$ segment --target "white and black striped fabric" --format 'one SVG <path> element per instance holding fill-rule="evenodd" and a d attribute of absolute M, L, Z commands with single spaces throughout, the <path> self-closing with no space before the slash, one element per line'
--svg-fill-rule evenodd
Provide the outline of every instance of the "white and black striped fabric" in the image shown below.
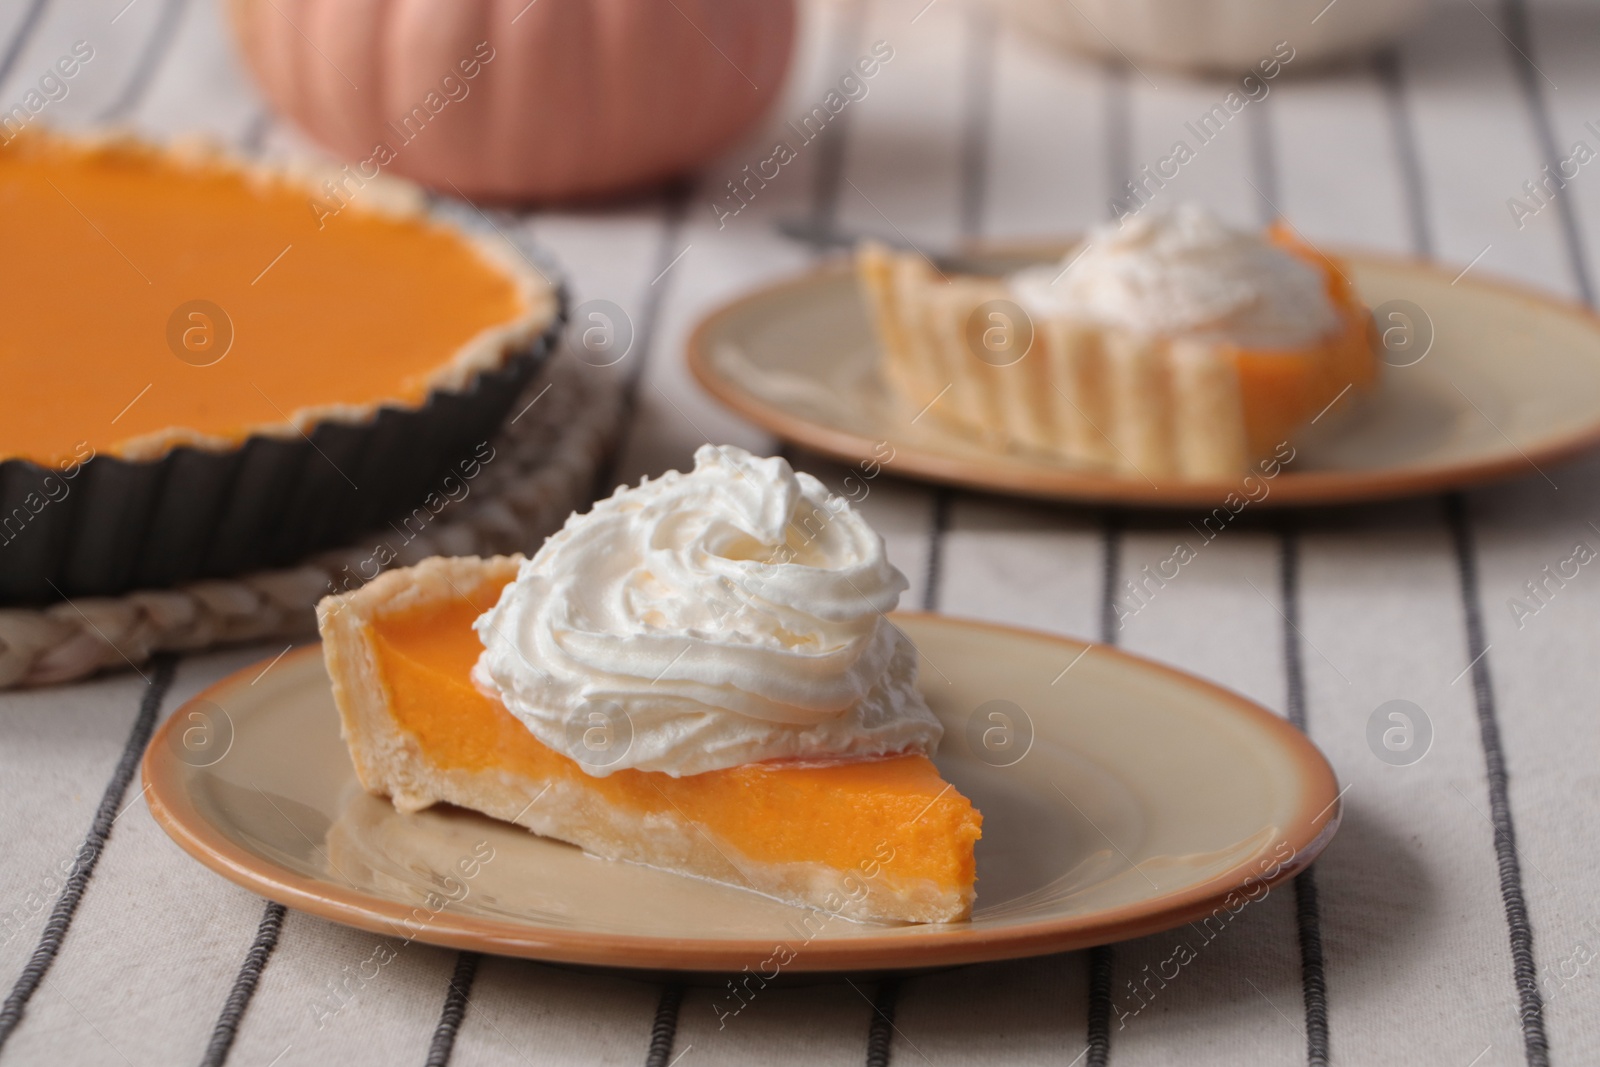
<path fill-rule="evenodd" d="M 1580 1064 L 1600 1061 L 1600 713 L 1600 574 L 1584 570 L 1519 618 L 1507 604 L 1581 543 L 1600 543 L 1600 458 L 1588 458 L 1492 488 L 1380 506 L 1243 515 L 1135 613 L 1124 611 L 1125 581 L 1193 535 L 1181 516 L 1037 504 L 878 478 L 863 506 L 914 585 L 906 604 L 1098 638 L 1208 676 L 1282 712 L 1327 751 L 1345 788 L 1345 825 L 1320 862 L 1211 938 L 1187 928 L 1090 952 L 883 980 L 835 979 L 766 991 L 719 1027 L 716 990 L 396 944 L 265 903 L 193 864 L 152 822 L 135 785 L 137 758 L 158 720 L 206 684 L 277 649 L 195 655 L 68 687 L 0 696 L 0 1064 L 474 1064 L 1185 1064 Z M 605 487 L 683 465 L 705 437 L 770 452 L 779 445 L 698 393 L 680 360 L 687 330 L 713 304 L 814 261 L 831 236 L 874 232 L 945 250 L 963 238 L 1068 234 L 1107 217 L 1113 197 L 1228 91 L 1228 84 L 1053 56 L 959 0 L 820 0 L 806 6 L 798 68 L 769 122 L 694 181 L 617 209 L 507 217 L 502 224 L 549 246 L 572 273 L 577 297 L 615 300 L 635 319 L 630 432 Z M 1441 0 L 1427 24 L 1376 60 L 1319 75 L 1293 70 L 1205 146 L 1159 196 L 1199 200 L 1241 225 L 1285 214 L 1311 241 L 1424 255 L 1592 302 L 1600 234 L 1600 168 L 1585 167 L 1521 229 L 1506 203 L 1597 136 L 1584 123 L 1600 120 L 1600 7 L 1533 0 Z M 77 39 L 92 42 L 95 58 L 40 118 L 70 126 L 125 122 L 160 136 L 202 130 L 255 151 L 300 150 L 295 134 L 272 121 L 240 73 L 215 0 L 14 0 L 0 7 L 0 107 L 18 100 Z M 743 166 L 768 158 L 786 120 L 807 111 L 880 39 L 894 54 L 860 98 L 723 227 L 712 204 Z M 1432 750 L 1409 767 L 1381 762 L 1367 745 L 1368 716 L 1389 699 L 1412 700 L 1432 722 Z M 791 459 L 836 487 L 848 471 L 803 452 Z M 1180 942 L 1194 958 L 1173 973 Z"/>

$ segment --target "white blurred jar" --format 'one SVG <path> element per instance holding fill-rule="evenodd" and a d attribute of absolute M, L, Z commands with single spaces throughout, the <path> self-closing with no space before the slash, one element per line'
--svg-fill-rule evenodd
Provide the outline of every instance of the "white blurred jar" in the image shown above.
<path fill-rule="evenodd" d="M 1191 70 L 1237 72 L 1253 67 L 1260 60 L 1271 56 L 1278 42 L 1288 42 L 1297 61 L 1304 62 L 1347 56 L 1391 42 L 1421 20 L 1430 0 L 1332 0 L 1244 0 L 989 0 L 1006 16 L 1071 48 L 1113 58 Z"/>

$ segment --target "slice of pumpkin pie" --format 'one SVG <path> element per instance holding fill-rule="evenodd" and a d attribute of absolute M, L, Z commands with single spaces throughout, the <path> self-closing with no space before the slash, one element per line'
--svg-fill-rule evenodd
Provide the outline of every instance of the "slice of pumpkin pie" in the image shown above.
<path fill-rule="evenodd" d="M 858 920 L 941 922 L 966 918 L 972 906 L 980 815 L 930 761 L 943 729 L 916 688 L 916 651 L 887 617 L 907 583 L 886 558 L 882 538 L 814 478 L 734 448 L 704 446 L 691 473 L 671 473 L 618 493 L 568 522 L 534 557 L 431 559 L 320 603 L 319 622 L 344 734 L 362 785 L 408 812 L 444 801 L 511 821 L 604 858 L 631 861 L 731 885 Z"/>
<path fill-rule="evenodd" d="M 1059 262 L 1032 266 L 1010 275 L 939 274 L 923 256 L 866 243 L 857 254 L 858 279 L 879 341 L 881 373 L 900 409 L 999 448 L 1042 454 L 1072 464 L 1152 480 L 1236 480 L 1257 463 L 1265 470 L 1293 452 L 1287 442 L 1348 391 L 1358 398 L 1375 387 L 1381 363 L 1372 317 L 1339 263 L 1306 244 L 1282 221 L 1261 235 L 1234 230 L 1198 205 L 1185 204 L 1096 228 Z"/>

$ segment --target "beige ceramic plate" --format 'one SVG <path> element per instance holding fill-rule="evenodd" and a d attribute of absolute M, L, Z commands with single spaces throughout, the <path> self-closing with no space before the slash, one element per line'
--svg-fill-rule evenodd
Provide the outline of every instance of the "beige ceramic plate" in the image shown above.
<path fill-rule="evenodd" d="M 174 714 L 155 738 L 142 766 L 149 805 L 160 824 L 199 861 L 254 892 L 330 919 L 386 934 L 502 954 L 607 966 L 696 971 L 760 969 L 779 943 L 793 948 L 789 971 L 915 968 L 1041 954 L 1128 938 L 1211 916 L 1219 923 L 1310 862 L 1332 836 L 1341 815 L 1334 775 L 1319 751 L 1281 718 L 1229 691 L 1127 654 L 1052 636 L 932 615 L 895 617 L 922 651 L 922 688 L 947 727 L 939 768 L 984 812 L 984 836 L 977 849 L 979 900 L 970 922 L 941 925 L 867 925 L 811 913 L 742 891 L 629 864 L 596 860 L 571 847 L 468 812 L 443 807 L 407 817 L 360 789 L 343 743 L 318 647 L 288 655 L 257 682 L 259 665 L 219 683 Z"/>
<path fill-rule="evenodd" d="M 1418 363 L 1386 367 L 1379 392 L 1356 405 L 1349 397 L 1292 442 L 1297 456 L 1258 504 L 1303 505 L 1378 499 L 1436 491 L 1545 468 L 1600 442 L 1600 320 L 1580 307 L 1470 274 L 1460 280 L 1429 265 L 1350 254 L 1342 258 L 1368 306 L 1409 301 L 1419 337 L 1408 354 L 1390 354 L 1394 363 L 1410 361 L 1432 332 L 1431 345 Z M 1153 482 L 1063 464 L 1046 456 L 995 450 L 924 417 L 914 421 L 890 402 L 874 370 L 878 355 L 850 264 L 829 266 L 743 297 L 706 317 L 689 340 L 688 357 L 693 373 L 713 396 L 778 436 L 849 462 L 881 462 L 891 446 L 893 472 L 974 488 L 1059 499 L 1160 506 L 1215 506 L 1242 482 Z M 1059 256 L 1059 249 L 975 254 L 970 269 L 999 271 Z M 1384 312 L 1382 327 L 1400 326 Z"/>

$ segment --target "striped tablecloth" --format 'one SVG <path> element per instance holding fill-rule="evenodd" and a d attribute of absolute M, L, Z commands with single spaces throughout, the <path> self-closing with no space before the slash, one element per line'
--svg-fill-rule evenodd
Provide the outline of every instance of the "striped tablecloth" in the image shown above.
<path fill-rule="evenodd" d="M 723 1063 L 1441 1064 L 1600 1063 L 1600 857 L 1599 578 L 1587 568 L 1532 602 L 1527 589 L 1581 545 L 1600 546 L 1600 460 L 1588 459 L 1463 495 L 1325 512 L 1245 515 L 1135 612 L 1123 583 L 1194 535 L 1181 517 L 1028 503 L 880 478 L 863 506 L 914 583 L 907 604 L 1108 640 L 1220 681 L 1289 716 L 1328 753 L 1345 788 L 1345 826 L 1314 869 L 1243 914 L 1175 973 L 1171 963 L 1183 930 L 1085 952 L 874 983 L 839 979 L 768 991 L 719 1027 L 715 989 L 666 985 L 409 945 L 380 969 L 367 966 L 383 939 L 263 903 L 191 862 L 153 823 L 135 785 L 135 764 L 154 725 L 204 684 L 281 649 L 260 647 L 173 659 L 81 684 L 0 697 L 0 1063 L 96 1064 Z M 711 305 L 817 258 L 795 231 L 889 234 L 942 250 L 964 237 L 1067 234 L 1108 216 L 1114 198 L 1231 88 L 1153 70 L 1059 59 L 955 0 L 853 0 L 807 7 L 797 70 L 764 130 L 682 189 L 612 210 L 509 215 L 502 224 L 549 246 L 570 270 L 578 299 L 608 298 L 629 311 L 638 337 L 627 364 L 635 407 L 615 482 L 684 465 L 705 438 L 771 452 L 778 443 L 709 402 L 688 379 L 681 357 L 687 330 Z M 1291 69 L 1206 143 L 1157 196 L 1200 200 L 1241 225 L 1284 213 L 1312 240 L 1418 254 L 1591 301 L 1600 230 L 1600 170 L 1581 169 L 1562 194 L 1520 224 L 1507 204 L 1582 143 L 1600 148 L 1600 6 L 1510 0 L 1442 0 L 1428 23 L 1376 62 L 1318 77 Z M 42 117 L 67 125 L 122 121 L 161 135 L 200 130 L 267 152 L 297 148 L 242 78 L 213 0 L 8 0 L 0 9 L 0 104 L 16 102 L 76 40 L 91 41 L 95 57 Z M 733 217 L 723 193 L 878 40 L 894 57 L 810 144 Z M 1410 766 L 1381 761 L 1366 740 L 1370 714 L 1392 698 L 1413 701 L 1432 724 L 1432 750 Z M 837 487 L 845 470 L 801 453 L 793 460 Z"/>

